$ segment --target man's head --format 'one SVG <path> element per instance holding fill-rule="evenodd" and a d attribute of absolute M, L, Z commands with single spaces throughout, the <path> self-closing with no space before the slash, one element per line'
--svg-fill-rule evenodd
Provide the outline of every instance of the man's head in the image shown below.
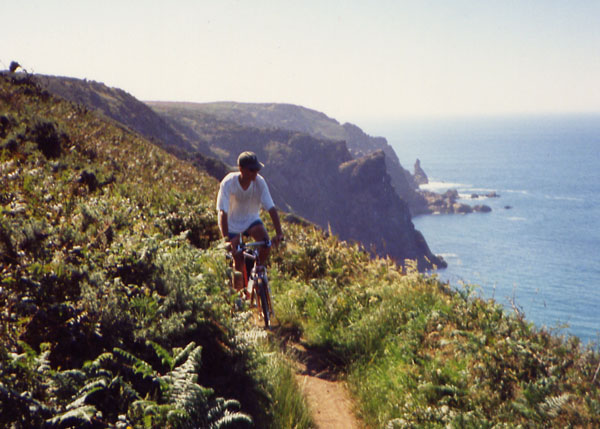
<path fill-rule="evenodd" d="M 239 167 L 247 169 L 253 171 L 259 171 L 265 165 L 259 162 L 255 153 L 250 151 L 245 151 L 240 154 L 237 161 Z"/>

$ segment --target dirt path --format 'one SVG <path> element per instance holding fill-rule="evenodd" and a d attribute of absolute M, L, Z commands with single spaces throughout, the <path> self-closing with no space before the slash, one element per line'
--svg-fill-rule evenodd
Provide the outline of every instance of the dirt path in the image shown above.
<path fill-rule="evenodd" d="M 298 383 L 306 398 L 313 415 L 317 429 L 361 429 L 365 427 L 353 413 L 353 403 L 349 395 L 344 382 L 339 380 L 333 364 L 328 361 L 324 354 L 314 349 L 308 349 L 297 339 L 288 337 L 284 342 L 289 353 L 293 356 L 296 363 L 296 376 Z"/>

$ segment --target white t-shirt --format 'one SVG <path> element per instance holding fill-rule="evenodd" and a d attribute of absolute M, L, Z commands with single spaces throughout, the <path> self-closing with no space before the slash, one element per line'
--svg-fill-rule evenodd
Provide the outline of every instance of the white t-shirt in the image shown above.
<path fill-rule="evenodd" d="M 217 211 L 222 210 L 226 212 L 228 216 L 228 221 L 229 233 L 240 233 L 245 231 L 254 222 L 260 219 L 259 217 L 260 205 L 267 210 L 275 207 L 266 182 L 262 176 L 257 175 L 255 180 L 251 182 L 249 187 L 245 191 L 241 186 L 239 180 L 240 172 L 234 172 L 228 174 L 221 182 L 217 198 L 216 207 Z"/>

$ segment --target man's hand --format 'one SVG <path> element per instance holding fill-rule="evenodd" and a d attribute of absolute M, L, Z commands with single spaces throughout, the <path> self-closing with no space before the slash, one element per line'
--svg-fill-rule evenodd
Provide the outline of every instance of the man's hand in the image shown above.
<path fill-rule="evenodd" d="M 284 237 L 283 233 L 279 233 L 281 234 L 276 234 L 274 238 L 271 240 L 273 245 L 277 247 L 280 243 L 284 241 Z"/>
<path fill-rule="evenodd" d="M 222 242 L 219 246 L 219 248 L 225 249 L 226 251 L 231 252 L 232 248 L 229 238 L 225 237 L 222 238 Z"/>
<path fill-rule="evenodd" d="M 230 251 L 234 254 L 238 253 L 238 248 L 240 240 L 240 236 L 239 235 L 235 235 L 233 238 L 229 239 L 228 239 L 230 246 Z"/>
<path fill-rule="evenodd" d="M 272 208 L 268 210 L 268 211 L 273 222 L 274 227 L 275 227 L 276 234 L 272 241 L 272 243 L 276 246 L 278 246 L 284 239 L 283 233 L 282 231 L 280 219 L 276 207 L 272 207 Z"/>

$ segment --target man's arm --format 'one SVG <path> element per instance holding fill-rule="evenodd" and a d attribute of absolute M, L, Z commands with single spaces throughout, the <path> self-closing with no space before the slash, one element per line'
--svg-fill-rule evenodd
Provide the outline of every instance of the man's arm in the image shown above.
<path fill-rule="evenodd" d="M 223 210 L 219 210 L 218 219 L 218 223 L 221 234 L 225 241 L 229 241 L 228 220 L 227 212 Z"/>
<path fill-rule="evenodd" d="M 270 216 L 272 220 L 275 230 L 276 235 L 273 240 L 274 244 L 277 245 L 284 239 L 280 219 L 278 213 L 278 212 L 275 206 L 272 207 L 272 208 L 268 210 Z"/>

